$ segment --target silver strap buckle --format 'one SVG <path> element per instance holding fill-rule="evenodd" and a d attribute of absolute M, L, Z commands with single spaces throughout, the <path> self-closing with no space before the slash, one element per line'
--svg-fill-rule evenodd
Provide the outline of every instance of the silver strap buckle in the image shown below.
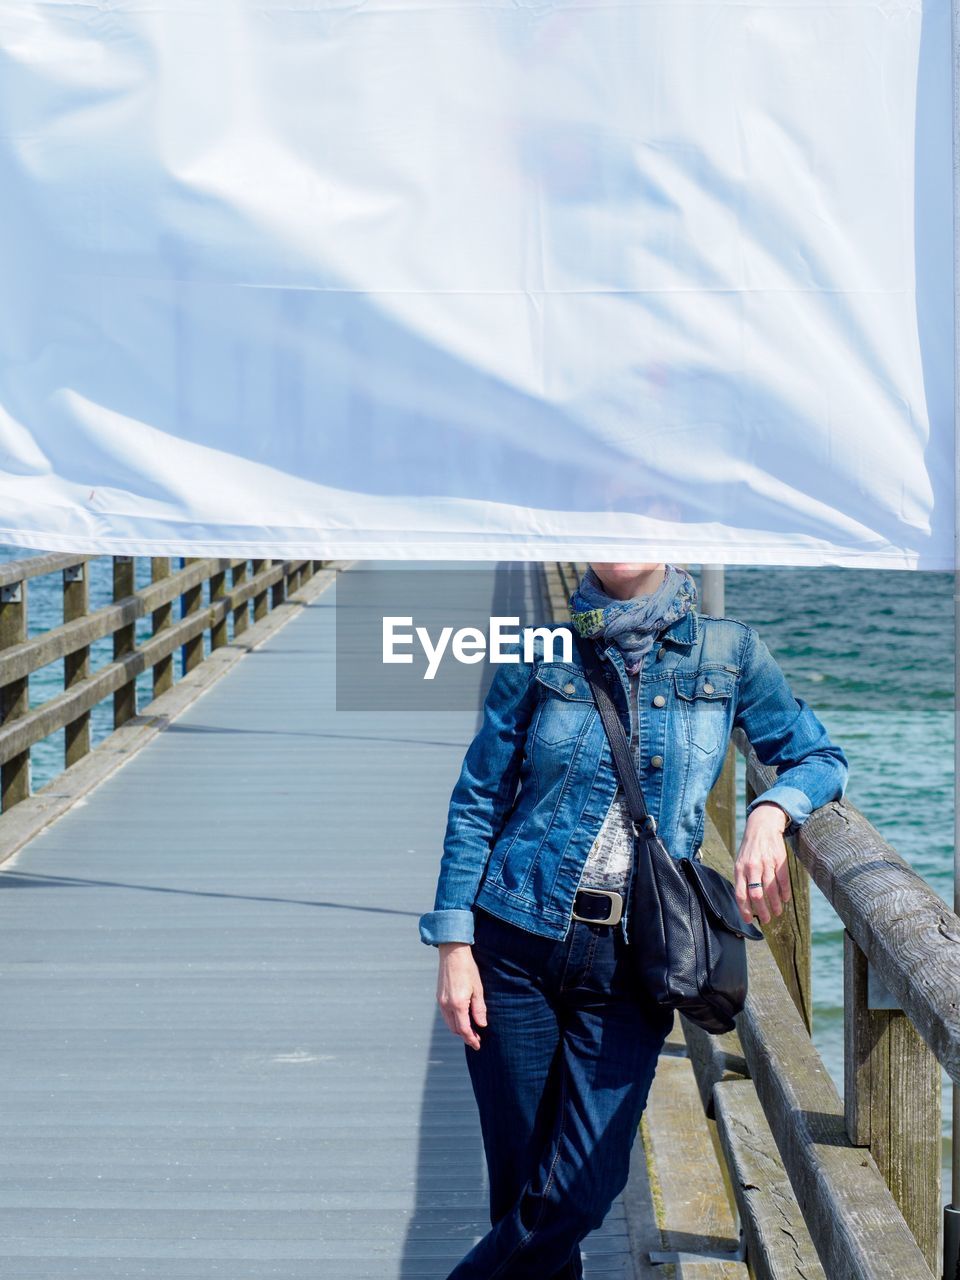
<path fill-rule="evenodd" d="M 616 891 L 602 889 L 580 888 L 579 893 L 588 893 L 606 896 L 610 899 L 610 910 L 607 918 L 599 918 L 577 915 L 575 908 L 572 914 L 573 919 L 595 924 L 612 925 L 616 924 L 620 921 L 623 911 L 623 895 Z"/>

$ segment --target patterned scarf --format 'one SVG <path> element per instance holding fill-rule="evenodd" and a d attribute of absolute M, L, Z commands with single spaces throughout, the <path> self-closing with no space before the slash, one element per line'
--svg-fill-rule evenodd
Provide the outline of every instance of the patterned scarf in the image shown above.
<path fill-rule="evenodd" d="M 582 636 L 594 638 L 601 637 L 608 643 L 615 643 L 621 650 L 628 672 L 632 675 L 639 671 L 644 655 L 652 648 L 657 633 L 695 606 L 698 596 L 696 584 L 688 572 L 667 563 L 663 583 L 651 593 L 622 600 L 609 595 L 595 572 L 589 566 L 569 600 L 570 616 L 576 630 Z"/>

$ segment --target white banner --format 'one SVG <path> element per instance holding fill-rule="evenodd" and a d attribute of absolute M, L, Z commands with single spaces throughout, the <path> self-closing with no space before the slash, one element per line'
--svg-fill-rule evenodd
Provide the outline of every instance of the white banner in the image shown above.
<path fill-rule="evenodd" d="M 637 560 L 946 569 L 953 567 L 951 44 L 948 0 L 793 0 L 786 2 L 535 0 L 220 0 L 106 0 L 93 4 L 0 0 L 0 541 L 54 550 L 225 556 Z"/>

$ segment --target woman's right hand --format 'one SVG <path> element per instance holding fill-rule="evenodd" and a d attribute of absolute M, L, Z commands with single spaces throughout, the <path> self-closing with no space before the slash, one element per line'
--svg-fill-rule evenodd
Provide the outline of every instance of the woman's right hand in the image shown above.
<path fill-rule="evenodd" d="M 485 1027 L 487 1023 L 481 978 L 469 943 L 441 943 L 438 948 L 440 955 L 437 989 L 437 999 L 447 1026 L 473 1049 L 480 1049 L 480 1040 L 471 1023 L 471 1016 L 478 1026 Z"/>

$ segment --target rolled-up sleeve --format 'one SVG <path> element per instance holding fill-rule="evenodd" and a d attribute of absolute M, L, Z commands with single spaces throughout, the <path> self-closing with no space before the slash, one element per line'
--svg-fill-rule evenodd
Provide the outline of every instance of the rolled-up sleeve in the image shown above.
<path fill-rule="evenodd" d="M 492 849 L 514 799 L 529 724 L 536 696 L 533 686 L 533 665 L 523 661 L 519 646 L 504 646 L 504 652 L 515 652 L 520 660 L 499 664 L 485 699 L 481 726 L 467 750 L 451 798 L 433 910 L 422 915 L 419 920 L 420 938 L 426 944 L 474 941 L 474 919 L 472 905 Z"/>
<path fill-rule="evenodd" d="M 735 726 L 742 728 L 763 763 L 777 768 L 777 781 L 747 806 L 748 815 L 759 803 L 774 802 L 788 813 L 787 834 L 795 834 L 813 811 L 832 800 L 841 799 L 845 793 L 849 771 L 848 760 L 841 748 L 831 739 L 825 726 L 807 702 L 793 694 L 782 670 L 765 643 L 754 628 L 748 628 L 740 663 L 741 668 Z"/>

